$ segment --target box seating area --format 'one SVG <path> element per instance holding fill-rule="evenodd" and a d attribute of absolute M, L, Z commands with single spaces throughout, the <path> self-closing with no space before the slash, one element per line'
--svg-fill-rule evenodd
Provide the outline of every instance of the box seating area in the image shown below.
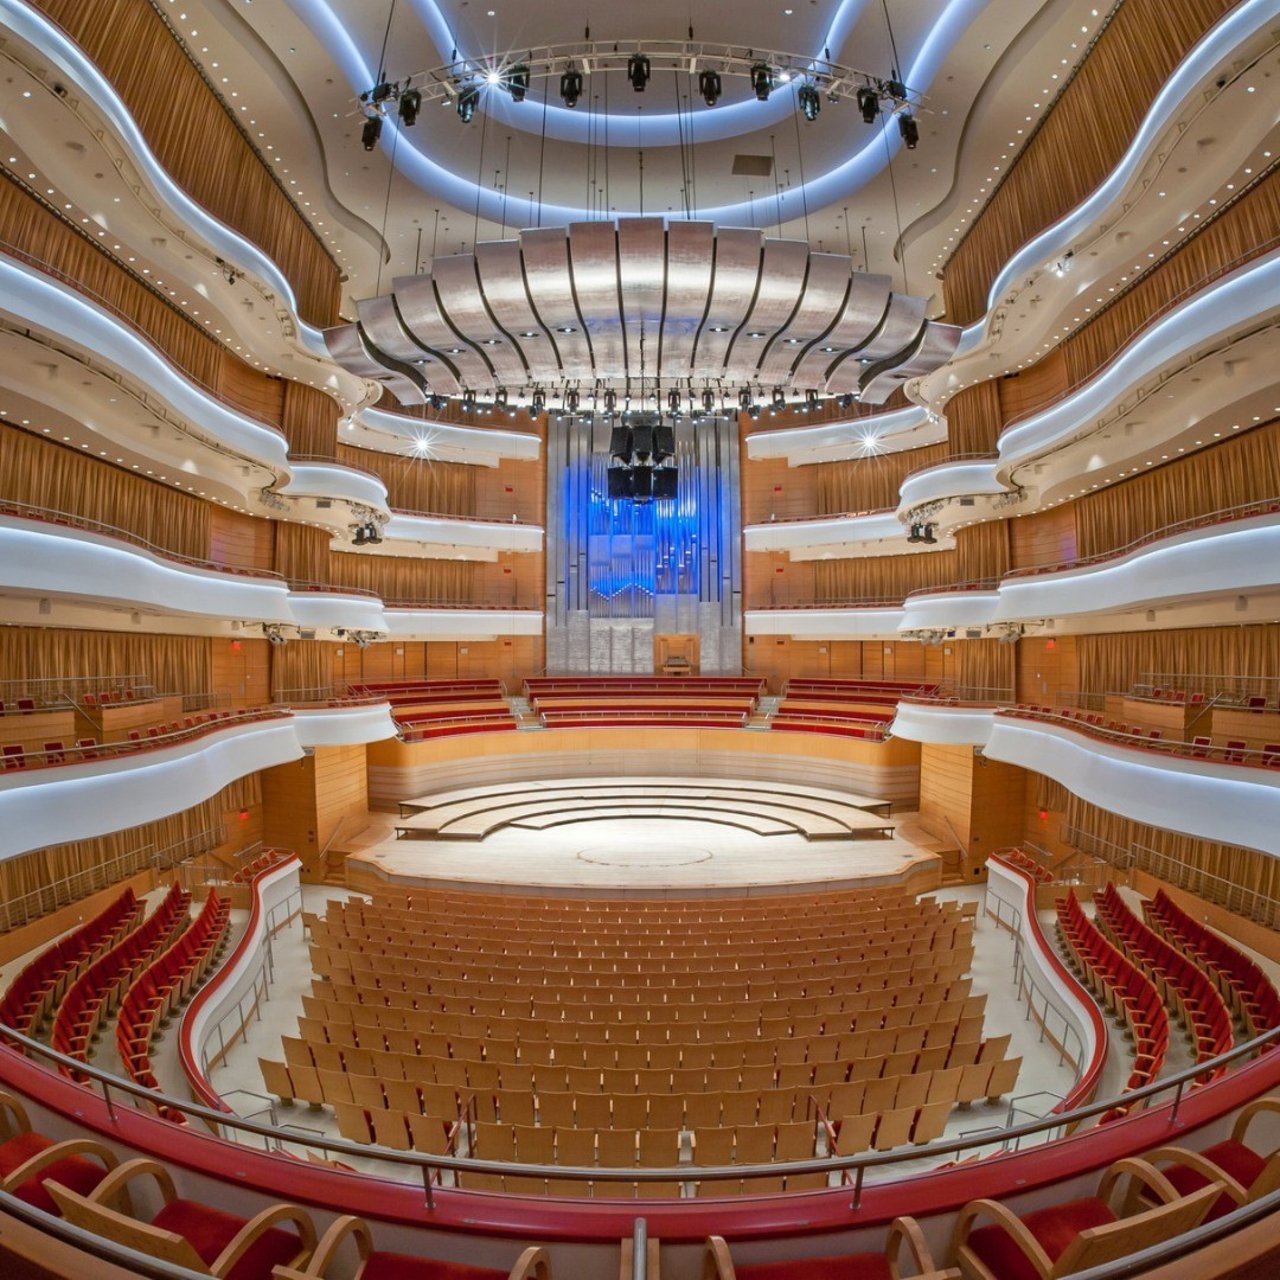
<path fill-rule="evenodd" d="M 915 681 L 890 681 L 841 679 L 796 678 L 786 681 L 780 703 L 768 722 L 770 729 L 814 732 L 882 741 L 896 713 L 898 701 L 907 696 L 925 697 L 936 692 L 936 686 Z"/>
<path fill-rule="evenodd" d="M 230 918 L 231 902 L 211 889 L 199 913 L 168 948 L 156 957 L 131 983 L 121 1002 L 116 1024 L 116 1046 L 122 1065 L 131 1079 L 154 1089 L 161 1088 L 151 1066 L 151 1046 L 160 1027 L 192 993 L 210 969 L 225 944 Z M 169 1118 L 185 1123 L 182 1113 L 165 1111 Z"/>
<path fill-rule="evenodd" d="M 998 1098 L 1013 1088 L 1021 1060 L 1007 1058 L 1008 1037 L 982 1040 L 984 997 L 972 995 L 965 975 L 972 957 L 973 909 L 914 898 L 898 887 L 742 903 L 590 902 L 428 893 L 377 893 L 372 903 L 330 903 L 325 917 L 310 919 L 315 980 L 295 1037 L 284 1039 L 285 1062 L 261 1061 L 266 1086 L 280 1097 L 333 1107 L 343 1136 L 402 1149 L 501 1151 L 504 1157 L 577 1165 L 674 1167 L 687 1146 L 690 1170 L 700 1164 L 802 1158 L 825 1149 L 878 1150 L 937 1138 L 955 1104 Z M 703 1195 L 742 1190 L 736 1184 L 706 1184 Z"/>
<path fill-rule="evenodd" d="M 501 679 L 481 679 L 461 679 L 378 681 L 368 681 L 348 684 L 347 693 L 351 696 L 363 698 L 368 697 L 387 701 L 394 707 L 503 699 L 506 690 Z"/>
<path fill-rule="evenodd" d="M 130 887 L 82 925 L 43 949 L 13 977 L 0 1000 L 0 1023 L 25 1035 L 33 1035 L 65 993 L 67 988 L 95 960 L 135 928 L 145 909 Z"/>
<path fill-rule="evenodd" d="M 1280 1025 L 1280 993 L 1256 962 L 1220 935 L 1201 924 L 1175 903 L 1163 888 L 1144 903 L 1144 914 L 1147 922 L 1185 955 L 1192 958 L 1212 975 L 1220 990 L 1244 1023 L 1251 1038 Z"/>
<path fill-rule="evenodd" d="M 499 731 L 517 728 L 517 723 L 505 698 L 504 686 L 498 679 L 456 680 L 378 682 L 348 685 L 348 695 L 389 700 L 403 742 L 411 742 L 462 733 Z"/>
<path fill-rule="evenodd" d="M 115 1008 L 126 989 L 188 923 L 190 895 L 175 882 L 155 910 L 109 950 L 92 962 L 67 989 L 56 1010 L 50 1039 L 54 1049 L 80 1061 L 87 1061 L 93 1040 L 97 1037 L 102 1020 Z"/>
<path fill-rule="evenodd" d="M 1163 1068 L 1169 1045 L 1169 1022 L 1167 1010 L 1154 983 L 1124 953 L 1111 943 L 1088 917 L 1073 890 L 1057 901 L 1057 930 L 1071 964 L 1102 1005 L 1126 1024 L 1134 1043 L 1135 1062 L 1124 1092 L 1142 1088 L 1155 1080 Z M 1104 1114 L 1103 1120 L 1119 1119 L 1128 1110 L 1123 1104 Z"/>
<path fill-rule="evenodd" d="M 154 725 L 144 729 L 130 729 L 126 741 L 101 743 L 92 738 L 80 738 L 72 746 L 59 741 L 45 742 L 43 752 L 28 751 L 18 744 L 0 746 L 0 763 L 5 771 L 53 767 L 127 755 L 191 740 L 218 729 L 269 719 L 283 718 L 287 713 L 272 707 L 233 710 L 218 710 L 191 715 L 164 725 Z"/>
<path fill-rule="evenodd" d="M 740 728 L 755 709 L 764 682 L 751 678 L 704 676 L 564 676 L 526 679 L 524 688 L 531 707 L 546 727 L 581 725 L 677 725 L 691 723 L 703 727 Z"/>
<path fill-rule="evenodd" d="M 998 850 L 990 856 L 999 858 L 1032 876 L 1038 884 L 1048 884 L 1054 881 L 1054 872 L 1034 858 L 1015 846 Z"/>
<path fill-rule="evenodd" d="M 938 692 L 937 683 L 924 680 L 894 680 L 819 678 L 791 678 L 784 684 L 783 695 L 787 699 L 792 697 L 809 702 L 854 702 L 872 705 L 879 704 L 893 706 L 904 697 L 930 697 Z"/>
<path fill-rule="evenodd" d="M 230 877 L 230 883 L 238 885 L 248 885 L 259 874 L 281 863 L 294 856 L 294 851 L 290 849 L 272 847 L 263 850 L 252 859 L 236 869 Z"/>
<path fill-rule="evenodd" d="M 1190 1037 L 1197 1062 L 1204 1062 L 1230 1050 L 1234 1043 L 1231 1016 L 1221 995 L 1206 973 L 1131 912 L 1113 883 L 1108 883 L 1095 897 L 1096 917 L 1110 936 L 1156 985 L 1167 1008 L 1174 1011 Z"/>

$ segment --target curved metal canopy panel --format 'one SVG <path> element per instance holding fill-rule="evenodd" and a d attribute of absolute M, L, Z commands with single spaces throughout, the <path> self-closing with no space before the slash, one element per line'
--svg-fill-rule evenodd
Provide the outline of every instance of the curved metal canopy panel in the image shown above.
<path fill-rule="evenodd" d="M 358 304 L 364 331 L 358 344 L 342 327 L 329 331 L 330 350 L 352 372 L 384 379 L 411 361 L 435 394 L 456 395 L 460 387 L 484 400 L 505 389 L 510 403 L 528 403 L 537 391 L 550 400 L 576 389 L 584 398 L 609 389 L 624 395 L 680 393 L 735 398 L 744 387 L 802 399 L 807 394 L 853 394 L 879 404 L 896 385 L 945 364 L 959 342 L 960 329 L 926 320 L 924 299 L 892 293 L 888 277 L 856 273 L 848 256 L 812 252 L 802 241 L 766 240 L 758 230 L 640 218 L 589 222 L 522 232 L 516 239 L 479 245 L 476 253 L 437 259 L 429 274 L 395 279 L 392 294 Z"/>

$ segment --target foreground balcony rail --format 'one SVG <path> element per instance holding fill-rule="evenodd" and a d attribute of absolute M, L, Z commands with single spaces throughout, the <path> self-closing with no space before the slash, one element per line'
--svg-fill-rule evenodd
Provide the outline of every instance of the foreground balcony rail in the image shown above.
<path fill-rule="evenodd" d="M 235 566 L 178 553 L 157 545 L 135 533 L 106 523 L 78 515 L 41 507 L 7 501 L 0 501 L 0 516 L 36 521 L 102 535 L 130 544 L 168 561 L 213 572 L 283 582 L 283 576 L 271 570 Z"/>
<path fill-rule="evenodd" d="M 906 594 L 905 600 L 933 595 L 997 590 L 1002 579 L 997 577 L 985 578 L 919 588 Z"/>
<path fill-rule="evenodd" d="M 1240 705 L 1252 710 L 1280 709 L 1280 677 L 1253 676 L 1225 673 L 1152 673 L 1139 673 L 1133 687 L 1133 697 L 1161 700 L 1182 691 L 1195 691 L 1219 705 Z"/>
<path fill-rule="evenodd" d="M 1166 538 L 1194 530 L 1209 528 L 1265 515 L 1280 513 L 1280 496 L 1220 509 L 1205 515 L 1185 518 L 1151 530 L 1130 542 L 1103 552 L 1043 566 L 1030 566 L 1009 570 L 1000 581 L 1075 570 L 1125 557 L 1135 551 Z"/>
<path fill-rule="evenodd" d="M 525 519 L 514 513 L 509 518 L 476 514 L 447 513 L 396 507 L 391 507 L 391 514 L 438 521 L 449 521 L 468 524 L 491 525 L 514 525 L 530 527 L 542 527 L 538 522 Z"/>
<path fill-rule="evenodd" d="M 114 703 L 148 700 L 159 696 L 146 674 L 111 676 L 68 676 L 6 679 L 0 682 L 0 714 L 29 714 L 34 711 L 71 707 L 88 699 L 92 702 Z"/>
<path fill-rule="evenodd" d="M 217 1109 L 142 1086 L 89 1063 L 71 1059 L 47 1045 L 7 1027 L 0 1027 L 0 1045 L 47 1065 L 53 1071 L 76 1071 L 89 1089 L 99 1091 L 113 1124 L 122 1101 L 151 1114 L 175 1112 L 202 1123 L 216 1136 L 285 1156 L 281 1169 L 286 1178 L 296 1161 L 288 1146 L 302 1147 L 340 1161 L 374 1160 L 392 1168 L 398 1182 L 421 1182 L 427 1213 L 436 1208 L 440 1172 L 518 1176 L 558 1181 L 715 1183 L 818 1173 L 839 1175 L 840 1183 L 830 1191 L 844 1190 L 854 1212 L 861 1207 L 864 1186 L 903 1165 L 937 1169 L 940 1156 L 1011 1154 L 1067 1136 L 1121 1104 L 1134 1113 L 1150 1112 L 1156 1106 L 1169 1108 L 1164 1127 L 1166 1134 L 1178 1136 L 1186 1123 L 1179 1116 L 1186 1097 L 1209 1097 L 1234 1081 L 1228 1069 L 1262 1058 L 1274 1068 L 1258 1083 L 1258 1094 L 1274 1086 L 1280 1063 L 1267 1052 L 1280 1042 L 1280 1026 L 1235 1046 L 1228 1052 L 1124 1094 L 1021 1123 L 885 1152 L 724 1166 L 620 1167 L 531 1164 L 405 1151 L 290 1129 L 277 1122 L 274 1104 L 268 1122 L 238 1116 L 224 1103 Z M 526 1197 L 510 1194 L 502 1199 L 528 1202 Z M 459 1189 L 443 1188 L 451 1194 L 467 1194 Z M 782 1202 L 786 1192 L 772 1198 Z"/>
<path fill-rule="evenodd" d="M 15 744 L 0 748 L 0 774 L 16 771 L 30 771 L 132 756 L 192 741 L 217 731 L 262 721 L 288 718 L 288 712 L 280 708 L 267 707 L 206 712 L 197 717 L 187 717 L 185 723 L 131 730 L 131 737 L 123 741 L 105 742 L 83 739 L 67 744 L 47 743 L 43 751 L 29 751 Z"/>
<path fill-rule="evenodd" d="M 380 601 L 378 594 L 371 590 L 312 580 L 289 578 L 288 583 L 290 591 L 310 592 L 347 595 Z"/>
<path fill-rule="evenodd" d="M 245 415 L 244 406 L 214 385 L 208 383 L 181 361 L 180 357 L 164 348 L 157 337 L 115 303 L 94 291 L 81 281 L 58 267 L 5 240 L 0 240 L 0 252 L 64 284 L 112 316 L 180 371 L 183 377 L 212 399 L 239 415 Z M 285 440 L 284 435 L 276 425 L 253 419 L 258 425 Z M 140 281 L 150 292 L 150 286 Z M 169 299 L 161 298 L 167 305 Z"/>
<path fill-rule="evenodd" d="M 273 691 L 272 696 L 273 707 L 287 710 L 296 707 L 339 707 L 377 705 L 387 701 L 385 694 L 338 688 L 332 685 L 286 688 Z"/>
<path fill-rule="evenodd" d="M 1095 739 L 1138 750 L 1227 765 L 1280 770 L 1280 744 L 1271 744 L 1261 748 L 1249 748 L 1242 742 L 1230 742 L 1223 746 L 1216 745 L 1207 737 L 1195 738 L 1190 742 L 1153 736 L 1158 730 L 1145 732 L 1104 723 L 1102 715 L 1063 708 L 1058 710 L 1032 705 L 1017 704 L 1012 706 L 997 706 L 993 711 L 999 716 L 1056 724 Z"/>

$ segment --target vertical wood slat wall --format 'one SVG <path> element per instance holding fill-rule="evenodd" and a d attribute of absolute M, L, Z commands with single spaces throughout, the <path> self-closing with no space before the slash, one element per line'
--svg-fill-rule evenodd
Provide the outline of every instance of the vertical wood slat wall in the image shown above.
<path fill-rule="evenodd" d="M 293 205 L 231 115 L 176 40 L 155 8 L 146 0 L 35 0 L 36 6 L 62 27 L 81 47 L 116 88 L 166 170 L 211 213 L 258 244 L 291 282 L 302 318 L 320 327 L 336 323 L 340 289 L 338 268 L 300 212 Z"/>

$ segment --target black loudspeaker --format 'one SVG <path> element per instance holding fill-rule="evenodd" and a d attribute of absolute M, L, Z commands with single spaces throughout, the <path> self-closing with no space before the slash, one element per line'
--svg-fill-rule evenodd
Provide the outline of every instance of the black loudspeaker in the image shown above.
<path fill-rule="evenodd" d="M 678 477 L 678 468 L 672 466 L 656 468 L 653 473 L 652 493 L 655 500 L 672 500 L 677 497 Z"/>
<path fill-rule="evenodd" d="M 660 458 L 668 458 L 673 456 L 675 452 L 675 437 L 674 428 L 669 425 L 658 425 L 654 431 L 654 453 Z"/>
<path fill-rule="evenodd" d="M 652 455 L 654 448 L 654 428 L 647 424 L 632 427 L 631 433 L 632 450 L 637 460 L 646 460 Z"/>
<path fill-rule="evenodd" d="M 620 500 L 632 498 L 632 470 L 627 467 L 612 467 L 607 470 L 608 482 L 608 496 L 610 500 Z"/>
<path fill-rule="evenodd" d="M 654 495 L 653 487 L 654 475 L 654 469 L 650 467 L 638 467 L 631 469 L 631 496 L 636 501 L 649 501 Z"/>
<path fill-rule="evenodd" d="M 631 446 L 630 431 L 628 427 L 619 424 L 612 427 L 610 437 L 610 456 L 629 459 L 631 452 Z"/>

